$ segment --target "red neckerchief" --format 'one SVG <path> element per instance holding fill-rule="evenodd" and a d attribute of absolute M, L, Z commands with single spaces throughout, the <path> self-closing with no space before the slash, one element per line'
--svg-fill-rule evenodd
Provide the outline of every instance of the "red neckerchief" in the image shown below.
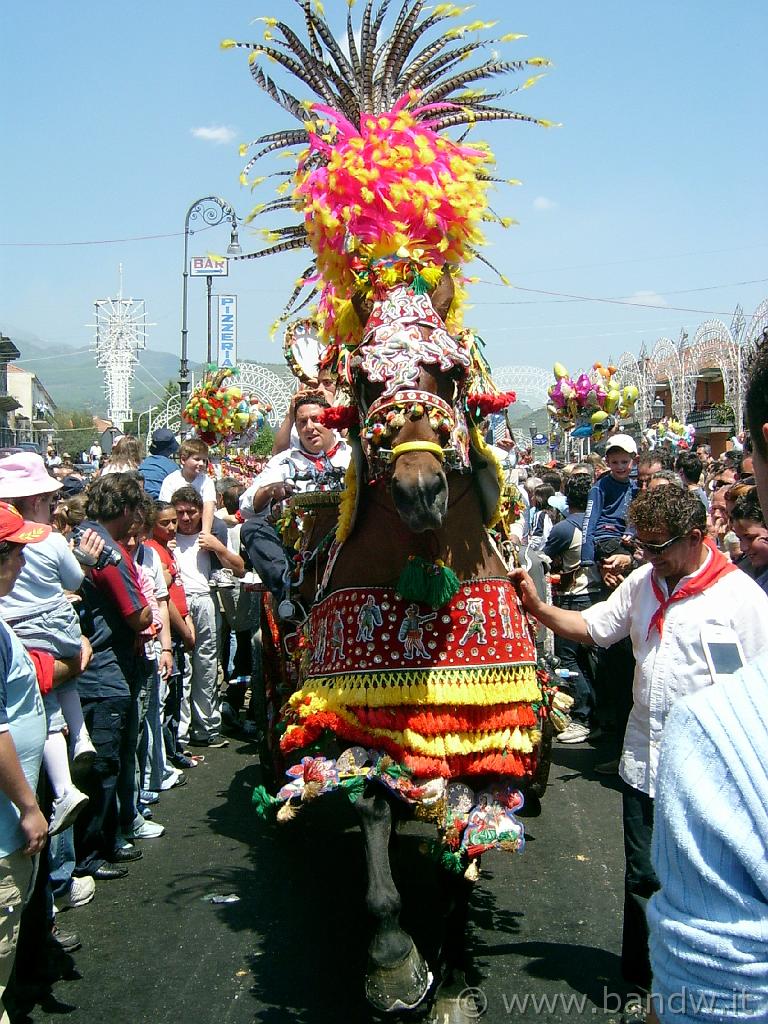
<path fill-rule="evenodd" d="M 682 586 L 675 590 L 671 596 L 665 597 L 656 578 L 655 569 L 651 575 L 651 582 L 654 594 L 660 604 L 651 618 L 646 640 L 649 638 L 654 627 L 658 629 L 659 637 L 662 636 L 666 609 L 674 602 L 702 593 L 730 572 L 738 571 L 737 566 L 727 560 L 723 554 L 715 548 L 711 541 L 707 538 L 704 543 L 711 553 L 711 558 L 704 568 Z"/>
<path fill-rule="evenodd" d="M 314 466 L 317 471 L 320 472 L 327 468 L 327 464 L 340 447 L 341 441 L 339 440 L 328 450 L 317 455 L 314 455 L 302 447 L 301 449 L 302 453 Z"/>

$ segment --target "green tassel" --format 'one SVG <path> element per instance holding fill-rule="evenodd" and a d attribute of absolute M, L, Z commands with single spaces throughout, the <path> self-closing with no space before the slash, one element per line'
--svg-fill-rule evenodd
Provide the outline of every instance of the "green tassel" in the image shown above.
<path fill-rule="evenodd" d="M 415 270 L 413 276 L 412 288 L 415 295 L 420 295 L 425 294 L 429 291 L 429 287 L 426 281 L 419 271 Z"/>
<path fill-rule="evenodd" d="M 421 847 L 421 848 L 431 860 L 448 872 L 457 874 L 463 872 L 465 868 L 465 864 L 463 851 L 453 851 L 447 848 L 443 843 L 438 840 L 430 840 Z"/>
<path fill-rule="evenodd" d="M 410 556 L 405 565 L 396 586 L 396 592 L 404 599 L 426 604 L 436 609 L 446 605 L 460 589 L 460 581 L 454 572 L 441 561 L 430 563 L 418 556 Z"/>
<path fill-rule="evenodd" d="M 344 780 L 340 783 L 340 787 L 344 790 L 350 802 L 354 804 L 359 799 L 363 797 L 365 786 L 365 778 L 361 776 L 354 776 Z"/>
<path fill-rule="evenodd" d="M 264 819 L 269 817 L 275 805 L 280 802 L 270 795 L 264 786 L 253 787 L 252 802 L 258 816 Z"/>

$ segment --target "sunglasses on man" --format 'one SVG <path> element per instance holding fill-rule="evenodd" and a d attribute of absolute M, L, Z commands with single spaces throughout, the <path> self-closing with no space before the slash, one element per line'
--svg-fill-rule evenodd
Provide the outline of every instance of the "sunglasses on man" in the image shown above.
<path fill-rule="evenodd" d="M 643 542 L 639 540 L 636 542 L 644 554 L 653 556 L 661 554 L 674 544 L 689 534 L 684 534 L 676 536 L 665 542 L 658 544 Z"/>

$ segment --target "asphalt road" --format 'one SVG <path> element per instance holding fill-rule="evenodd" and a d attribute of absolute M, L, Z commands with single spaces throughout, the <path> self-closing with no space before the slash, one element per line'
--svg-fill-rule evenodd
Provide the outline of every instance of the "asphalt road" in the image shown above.
<path fill-rule="evenodd" d="M 369 928 L 362 900 L 365 882 L 362 842 L 357 829 L 333 826 L 319 808 L 287 826 L 263 827 L 250 808 L 250 793 L 260 774 L 254 746 L 233 740 L 228 749 L 210 751 L 205 762 L 190 772 L 188 786 L 162 795 L 155 817 L 168 828 L 164 838 L 143 842 L 144 860 L 131 865 L 128 879 L 99 883 L 93 903 L 60 916 L 60 927 L 80 933 L 84 948 L 75 955 L 78 977 L 58 982 L 53 989 L 56 1001 L 76 1007 L 64 1018 L 74 1024 L 324 1024 L 369 1021 L 361 990 Z M 523 855 L 487 854 L 473 900 L 469 937 L 477 973 L 468 1004 L 484 1009 L 483 1022 L 596 1020 L 606 1024 L 616 1020 L 622 892 L 620 798 L 617 787 L 591 770 L 608 752 L 585 745 L 555 747 L 555 759 L 540 816 L 526 818 L 527 843 Z M 426 825 L 407 826 L 399 843 L 405 907 L 403 921 L 428 957 L 436 940 L 432 924 L 437 896 L 432 869 L 417 850 Z M 209 894 L 238 895 L 239 901 L 217 906 L 205 900 Z M 52 1003 L 31 1012 L 32 1022 L 51 1021 Z"/>

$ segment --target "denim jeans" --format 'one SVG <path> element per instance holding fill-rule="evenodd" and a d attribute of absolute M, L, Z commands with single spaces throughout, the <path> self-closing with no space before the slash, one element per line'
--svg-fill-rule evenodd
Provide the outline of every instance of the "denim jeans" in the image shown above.
<path fill-rule="evenodd" d="M 117 803 L 116 794 L 120 763 L 121 746 L 132 700 L 130 696 L 98 698 L 81 697 L 84 719 L 96 752 L 94 763 L 81 787 L 89 798 L 89 803 L 79 815 L 74 826 L 77 863 L 75 875 L 89 874 L 111 858 L 116 846 L 117 832 Z"/>
<path fill-rule="evenodd" d="M 560 660 L 562 668 L 575 674 L 567 683 L 566 687 L 574 696 L 574 703 L 570 711 L 571 718 L 580 724 L 589 725 L 596 701 L 592 678 L 592 671 L 590 660 L 592 654 L 590 647 L 555 635 L 555 654 Z M 590 594 L 572 595 L 565 594 L 560 597 L 557 603 L 560 608 L 581 612 L 590 607 L 596 599 Z"/>

